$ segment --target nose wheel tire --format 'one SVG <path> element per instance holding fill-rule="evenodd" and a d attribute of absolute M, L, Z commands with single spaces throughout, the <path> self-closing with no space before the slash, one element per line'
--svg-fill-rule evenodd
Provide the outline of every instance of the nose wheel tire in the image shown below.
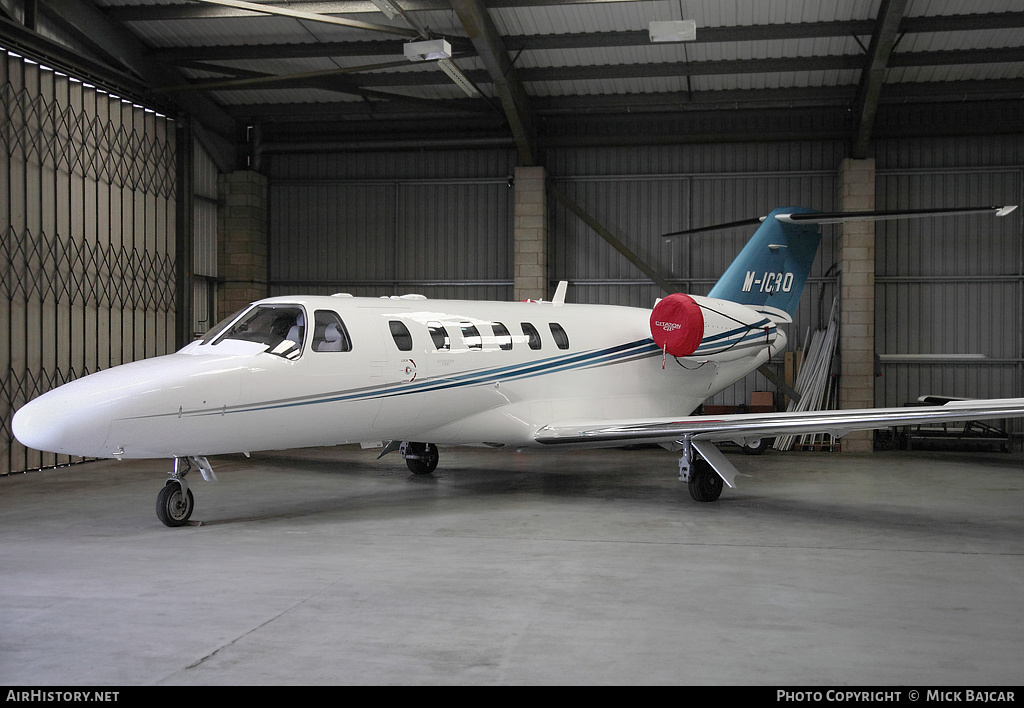
<path fill-rule="evenodd" d="M 194 497 L 189 488 L 183 496 L 181 484 L 171 481 L 162 488 L 157 496 L 156 511 L 157 515 L 161 522 L 170 527 L 178 527 L 187 523 L 192 513 L 194 505 Z"/>

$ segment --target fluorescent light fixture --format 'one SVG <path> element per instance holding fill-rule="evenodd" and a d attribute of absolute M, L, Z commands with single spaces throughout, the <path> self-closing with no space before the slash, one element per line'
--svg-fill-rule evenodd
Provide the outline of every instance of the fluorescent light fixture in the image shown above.
<path fill-rule="evenodd" d="M 400 10 L 389 0 L 371 0 L 372 3 L 383 13 L 390 19 L 393 19 L 400 14 Z"/>
<path fill-rule="evenodd" d="M 423 61 L 441 59 L 447 59 L 451 57 L 451 44 L 444 39 L 430 40 L 406 43 L 404 46 L 404 54 L 407 59 L 411 61 Z"/>
<path fill-rule="evenodd" d="M 694 20 L 680 20 L 676 21 L 651 21 L 649 24 L 649 34 L 651 42 L 671 42 L 692 41 L 696 39 L 696 25 Z"/>
<path fill-rule="evenodd" d="M 470 97 L 476 97 L 480 95 L 476 88 L 451 60 L 451 44 L 444 38 L 406 43 L 404 47 L 404 56 L 411 61 L 427 61 L 436 60 L 440 68 Z"/>

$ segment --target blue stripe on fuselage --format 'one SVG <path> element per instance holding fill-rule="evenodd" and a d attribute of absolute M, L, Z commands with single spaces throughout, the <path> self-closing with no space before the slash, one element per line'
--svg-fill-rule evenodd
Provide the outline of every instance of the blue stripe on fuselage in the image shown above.
<path fill-rule="evenodd" d="M 621 363 L 640 355 L 653 356 L 661 352 L 649 338 L 596 351 L 553 357 L 539 361 L 491 368 L 466 373 L 457 376 L 426 380 L 408 384 L 385 384 L 365 388 L 292 399 L 284 399 L 223 409 L 185 412 L 186 415 L 200 416 L 250 412 L 334 402 L 386 398 L 472 386 L 498 379 L 517 380 L 577 369 Z"/>

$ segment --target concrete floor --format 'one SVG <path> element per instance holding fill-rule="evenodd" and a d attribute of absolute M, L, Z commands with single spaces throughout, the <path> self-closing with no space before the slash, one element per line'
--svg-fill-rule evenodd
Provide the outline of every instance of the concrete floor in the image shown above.
<path fill-rule="evenodd" d="M 1024 457 L 1020 453 L 900 452 L 853 455 L 769 452 L 760 458 L 728 453 L 746 476 L 716 504 L 695 504 L 676 477 L 676 457 L 659 449 L 520 454 L 490 450 L 442 449 L 441 466 L 432 478 L 413 477 L 397 454 L 377 461 L 373 451 L 339 448 L 212 458 L 220 483 L 192 482 L 200 526 L 166 529 L 154 515 L 155 500 L 169 462 L 104 462 L 0 478 L 0 685 L 510 684 L 1017 685 L 1024 674 Z"/>

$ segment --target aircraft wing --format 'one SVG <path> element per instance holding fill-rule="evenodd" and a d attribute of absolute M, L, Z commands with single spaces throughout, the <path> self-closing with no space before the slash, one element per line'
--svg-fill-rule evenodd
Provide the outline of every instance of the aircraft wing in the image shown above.
<path fill-rule="evenodd" d="M 955 401 L 939 406 L 863 409 L 712 416 L 692 416 L 669 420 L 632 420 L 609 422 L 565 421 L 543 427 L 536 433 L 535 440 L 544 445 L 585 445 L 604 446 L 617 444 L 666 443 L 684 440 L 717 442 L 732 441 L 740 444 L 762 438 L 793 434 L 826 433 L 839 437 L 856 430 L 869 430 L 937 422 L 997 419 L 1024 417 L 1024 398 L 1012 399 L 983 399 Z"/>

